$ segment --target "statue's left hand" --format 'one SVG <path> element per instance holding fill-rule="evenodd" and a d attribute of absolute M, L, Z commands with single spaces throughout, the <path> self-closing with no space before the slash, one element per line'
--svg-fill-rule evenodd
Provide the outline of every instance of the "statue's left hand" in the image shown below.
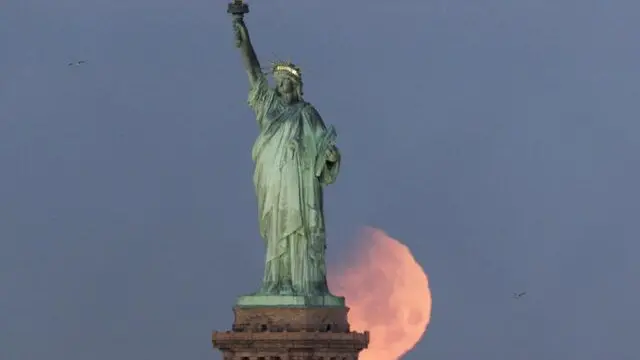
<path fill-rule="evenodd" d="M 325 155 L 328 162 L 335 162 L 337 161 L 339 156 L 338 151 L 336 147 L 331 147 L 329 148 L 328 148 Z"/>

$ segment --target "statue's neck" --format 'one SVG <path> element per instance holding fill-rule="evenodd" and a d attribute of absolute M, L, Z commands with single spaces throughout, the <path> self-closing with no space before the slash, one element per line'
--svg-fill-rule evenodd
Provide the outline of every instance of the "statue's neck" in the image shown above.
<path fill-rule="evenodd" d="M 284 103 L 290 105 L 296 104 L 297 103 L 301 101 L 293 94 L 279 94 L 279 96 Z"/>

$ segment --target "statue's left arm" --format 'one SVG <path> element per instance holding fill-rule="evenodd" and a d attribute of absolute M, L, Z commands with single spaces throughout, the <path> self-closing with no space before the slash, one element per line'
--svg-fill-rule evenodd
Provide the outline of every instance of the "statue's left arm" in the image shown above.
<path fill-rule="evenodd" d="M 324 149 L 316 149 L 324 153 L 317 153 L 316 156 L 324 162 L 318 166 L 321 166 L 320 171 L 317 175 L 320 181 L 324 185 L 326 185 L 334 183 L 339 173 L 341 161 L 341 155 L 340 151 L 336 145 L 334 144 Z M 309 123 L 314 130 L 315 138 L 319 140 L 323 138 L 327 129 L 327 128 L 322 118 L 316 109 L 312 105 L 308 104 L 306 105 L 304 113 Z"/>
<path fill-rule="evenodd" d="M 324 168 L 319 177 L 322 184 L 327 185 L 334 183 L 339 173 L 341 161 L 341 155 L 340 151 L 337 146 L 334 145 L 328 149 L 326 156 L 326 160 Z"/>

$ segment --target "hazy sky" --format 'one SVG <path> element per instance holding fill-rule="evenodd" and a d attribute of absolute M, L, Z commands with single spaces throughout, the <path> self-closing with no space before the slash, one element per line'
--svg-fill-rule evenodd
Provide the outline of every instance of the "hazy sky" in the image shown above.
<path fill-rule="evenodd" d="M 405 359 L 638 360 L 640 213 L 640 104 L 640 2 L 633 0 L 551 0 L 315 1 L 253 0 L 247 23 L 262 62 L 289 57 L 304 69 L 306 97 L 337 130 L 344 163 L 339 180 L 326 191 L 330 259 L 336 259 L 363 225 L 375 226 L 408 244 L 429 274 L 434 301 L 432 321 L 425 339 Z M 220 359 L 210 346 L 210 331 L 230 328 L 234 297 L 255 290 L 262 276 L 263 246 L 258 236 L 250 150 L 258 130 L 246 103 L 247 81 L 233 39 L 225 0 L 3 0 L 0 10 L 0 360 Z M 528 290 L 527 298 L 515 302 L 511 292 Z M 67 67 L 68 62 L 87 59 L 85 66 Z"/>

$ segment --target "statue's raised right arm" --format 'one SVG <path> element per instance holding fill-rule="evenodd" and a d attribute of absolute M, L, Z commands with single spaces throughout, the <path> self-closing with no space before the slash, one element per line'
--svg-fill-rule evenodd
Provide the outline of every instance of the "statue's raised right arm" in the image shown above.
<path fill-rule="evenodd" d="M 250 40 L 249 33 L 242 16 L 234 15 L 233 18 L 233 25 L 236 43 L 236 47 L 240 49 L 246 71 L 248 75 L 251 86 L 255 86 L 262 75 L 261 67 Z"/>

